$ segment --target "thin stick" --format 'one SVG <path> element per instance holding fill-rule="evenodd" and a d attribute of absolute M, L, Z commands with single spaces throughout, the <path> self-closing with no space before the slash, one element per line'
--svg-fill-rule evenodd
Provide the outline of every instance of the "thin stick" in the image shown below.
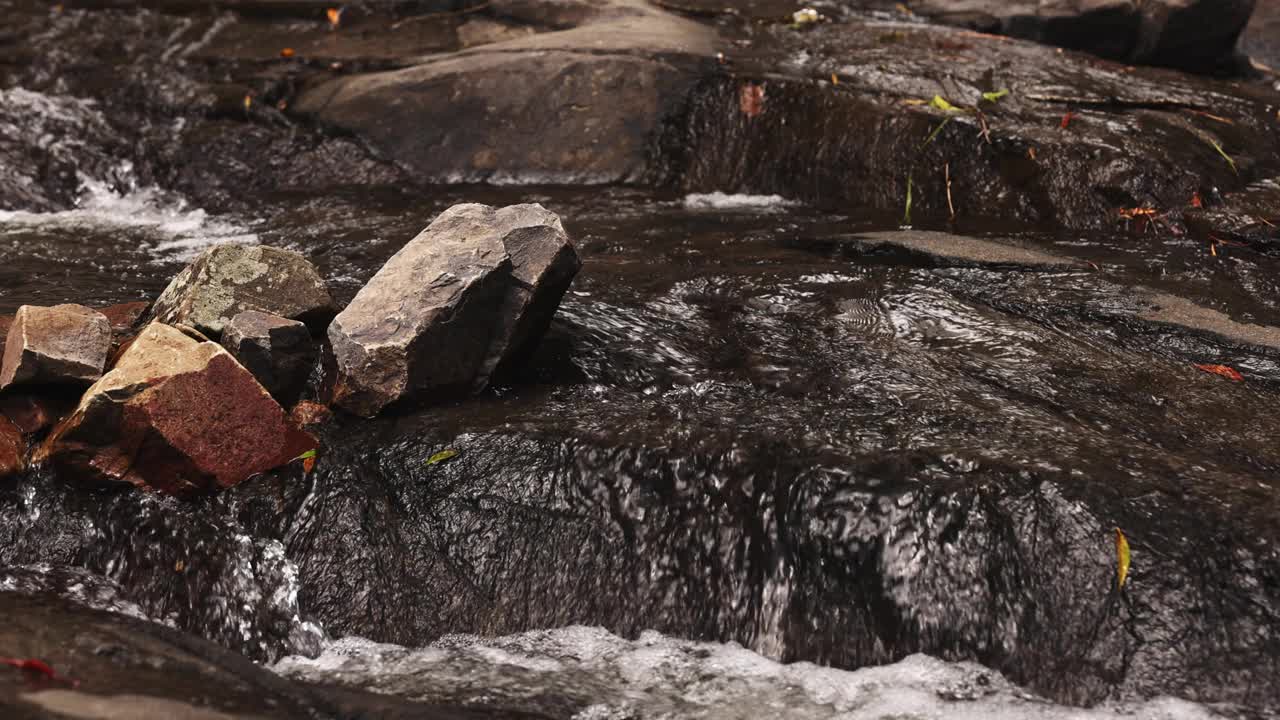
<path fill-rule="evenodd" d="M 946 183 L 946 194 L 950 216 L 950 220 L 954 221 L 956 214 L 952 200 L 951 184 L 951 180 L 949 172 L 949 161 L 944 167 Z"/>

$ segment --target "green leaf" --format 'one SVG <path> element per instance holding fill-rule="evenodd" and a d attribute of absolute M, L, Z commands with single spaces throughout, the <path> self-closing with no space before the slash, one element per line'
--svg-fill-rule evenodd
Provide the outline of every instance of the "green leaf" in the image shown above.
<path fill-rule="evenodd" d="M 426 465 L 431 466 L 448 460 L 458 455 L 458 451 L 451 449 L 445 449 L 434 454 L 426 461 Z"/>
<path fill-rule="evenodd" d="M 943 120 L 931 133 L 920 147 L 921 150 L 934 141 L 943 128 L 953 119 L 949 117 Z"/>
<path fill-rule="evenodd" d="M 304 460 L 315 458 L 317 454 L 317 449 L 310 449 L 293 459 L 293 461 Z"/>
<path fill-rule="evenodd" d="M 1227 162 L 1234 174 L 1239 175 L 1235 161 L 1224 151 L 1222 147 L 1217 141 L 1210 139 L 1209 142 L 1223 159 Z"/>
<path fill-rule="evenodd" d="M 931 106 L 937 109 L 947 112 L 961 112 L 961 109 L 955 106 L 950 103 L 940 95 L 935 95 L 930 103 Z"/>
<path fill-rule="evenodd" d="M 982 93 L 983 100 L 994 103 L 1009 94 L 1009 89 L 1000 89 L 1002 90 L 991 92 L 986 92 Z"/>

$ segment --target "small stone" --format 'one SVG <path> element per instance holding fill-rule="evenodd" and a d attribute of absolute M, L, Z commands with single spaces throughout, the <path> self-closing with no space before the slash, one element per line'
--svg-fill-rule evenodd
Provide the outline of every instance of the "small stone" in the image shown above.
<path fill-rule="evenodd" d="M 318 332 L 323 330 L 337 310 L 321 276 L 306 258 L 296 252 L 267 246 L 227 244 L 213 247 L 206 251 L 173 279 L 152 308 L 153 319 L 172 325 L 186 324 L 215 339 L 221 336 L 227 323 L 240 312 L 255 310 L 302 322 Z"/>
<path fill-rule="evenodd" d="M 108 319 L 100 313 L 80 305 L 66 304 L 51 307 L 29 306 L 20 307 L 7 334 L 3 359 L 0 363 L 0 388 L 21 384 L 91 383 L 102 375 L 111 343 L 111 329 Z"/>
<path fill-rule="evenodd" d="M 0 479 L 5 479 L 19 475 L 25 470 L 25 460 L 27 445 L 25 438 L 21 430 L 5 417 L 0 416 Z"/>
<path fill-rule="evenodd" d="M 199 341 L 170 326 L 154 322 L 144 329 L 121 357 L 116 367 L 88 390 L 77 409 L 54 428 L 37 455 L 69 478 L 107 483 L 129 483 L 179 496 L 231 487 L 253 475 L 287 463 L 316 445 L 315 440 L 288 421 L 284 412 L 252 375 L 218 344 Z"/>
<path fill-rule="evenodd" d="M 303 391 L 316 359 L 316 349 L 307 326 L 299 322 L 256 311 L 246 311 L 236 315 L 224 330 L 222 344 L 244 367 L 250 371 L 278 402 L 287 407 L 295 403 Z"/>

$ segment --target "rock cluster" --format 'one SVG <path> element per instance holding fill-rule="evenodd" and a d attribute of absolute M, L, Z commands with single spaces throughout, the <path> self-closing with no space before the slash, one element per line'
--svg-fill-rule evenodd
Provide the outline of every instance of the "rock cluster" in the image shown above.
<path fill-rule="evenodd" d="M 0 385 L 19 389 L 0 395 L 0 477 L 21 473 L 26 466 L 27 437 L 48 431 L 33 458 L 81 481 L 136 485 L 183 497 L 229 487 L 256 474 L 288 463 L 318 445 L 308 431 L 330 418 L 326 407 L 303 397 L 320 353 L 312 333 L 323 330 L 335 306 L 317 270 L 299 254 L 268 247 L 225 245 L 209 249 L 181 272 L 148 311 L 137 303 L 96 311 L 82 306 L 22 307 L 7 326 Z M 557 215 L 536 204 L 498 208 L 468 203 L 448 209 L 388 261 L 327 328 L 333 377 L 326 382 L 336 407 L 367 417 L 408 398 L 428 401 L 478 391 L 528 357 L 543 334 L 581 263 Z M 135 338 L 130 335 L 143 317 L 149 320 Z M 46 391 L 58 385 L 72 387 L 75 393 Z M 115 361 L 108 361 L 113 345 L 121 348 Z"/>

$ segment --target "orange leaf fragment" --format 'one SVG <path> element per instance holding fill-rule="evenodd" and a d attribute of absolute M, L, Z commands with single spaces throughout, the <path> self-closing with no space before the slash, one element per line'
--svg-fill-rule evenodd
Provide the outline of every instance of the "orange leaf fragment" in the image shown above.
<path fill-rule="evenodd" d="M 745 83 L 740 87 L 739 96 L 739 107 L 742 113 L 751 118 L 757 117 L 764 112 L 765 89 L 763 84 Z"/>
<path fill-rule="evenodd" d="M 283 58 L 292 58 L 295 53 L 294 49 L 290 47 L 286 47 L 280 50 L 280 56 Z"/>
<path fill-rule="evenodd" d="M 1070 123 L 1078 114 L 1071 112 L 1067 112 L 1062 116 L 1061 123 L 1061 129 L 1065 130 L 1069 128 Z"/>
<path fill-rule="evenodd" d="M 336 29 L 340 24 L 343 8 L 328 8 L 326 11 L 326 16 L 331 27 L 331 29 Z"/>
<path fill-rule="evenodd" d="M 1242 382 L 1245 378 L 1240 372 L 1228 366 L 1217 364 L 1197 364 L 1193 366 L 1204 372 L 1218 375 L 1226 378 L 1234 382 Z"/>
<path fill-rule="evenodd" d="M 1203 201 L 1201 195 L 1197 190 L 1193 195 L 1189 203 L 1191 207 L 1196 208 L 1203 208 Z"/>
<path fill-rule="evenodd" d="M 304 459 L 302 463 L 303 468 L 305 473 L 309 474 L 313 471 L 315 466 L 316 460 L 315 455 Z"/>

